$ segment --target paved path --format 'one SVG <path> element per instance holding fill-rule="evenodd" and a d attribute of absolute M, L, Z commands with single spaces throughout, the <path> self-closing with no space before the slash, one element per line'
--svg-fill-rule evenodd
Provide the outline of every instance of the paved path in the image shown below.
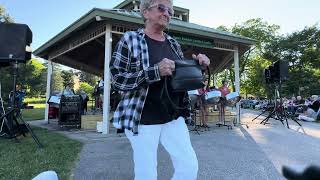
<path fill-rule="evenodd" d="M 249 124 L 249 130 L 244 126 L 236 127 L 232 130 L 228 130 L 224 127 L 213 127 L 211 131 L 198 134 L 191 132 L 191 140 L 199 161 L 199 169 L 198 180 L 227 179 L 243 179 L 247 180 L 262 179 L 271 179 L 269 180 L 283 179 L 280 173 L 282 164 L 303 164 L 318 163 L 315 161 L 320 159 L 320 124 L 310 123 L 304 123 L 305 130 L 307 134 L 303 134 L 301 130 L 297 131 L 297 126 L 290 122 L 292 129 L 288 129 L 284 127 L 277 121 L 269 121 L 272 123 L 265 126 L 259 124 L 260 120 L 251 122 L 258 112 L 247 110 L 242 111 L 242 122 Z M 62 133 L 71 138 L 76 139 L 84 143 L 84 147 L 81 152 L 80 159 L 77 163 L 73 173 L 74 179 L 97 179 L 120 180 L 133 179 L 133 171 L 132 150 L 129 142 L 124 136 L 120 137 L 114 133 L 107 136 L 91 131 L 63 131 Z M 158 172 L 159 180 L 169 180 L 173 173 L 173 168 L 169 156 L 162 146 L 159 146 L 158 157 Z M 33 122 L 34 125 L 48 127 L 43 122 Z"/>
<path fill-rule="evenodd" d="M 303 166 L 311 164 L 315 164 L 320 166 L 320 124 L 312 122 L 303 122 L 299 121 L 302 125 L 303 128 L 301 128 L 293 121 L 289 119 L 289 125 L 290 129 L 287 128 L 280 123 L 280 121 L 270 120 L 270 124 L 266 125 L 261 125 L 260 123 L 263 117 L 258 119 L 253 122 L 251 121 L 258 113 L 254 111 L 246 110 L 242 112 L 242 118 L 243 122 L 249 124 L 249 129 L 246 129 L 247 131 L 255 141 L 261 148 L 267 156 L 273 163 L 280 173 L 282 165 L 301 165 Z"/>

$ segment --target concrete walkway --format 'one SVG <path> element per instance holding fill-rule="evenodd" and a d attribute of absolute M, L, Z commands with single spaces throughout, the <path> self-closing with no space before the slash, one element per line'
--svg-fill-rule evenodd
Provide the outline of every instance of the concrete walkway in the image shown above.
<path fill-rule="evenodd" d="M 318 163 L 315 161 L 320 159 L 320 136 L 318 133 L 320 130 L 319 124 L 311 123 L 304 123 L 305 130 L 308 135 L 284 127 L 277 121 L 269 121 L 272 123 L 265 126 L 259 124 L 260 120 L 251 122 L 258 112 L 245 110 L 242 113 L 242 122 L 249 124 L 249 130 L 244 126 L 236 127 L 232 130 L 229 130 L 225 127 L 213 127 L 211 131 L 200 132 L 200 135 L 190 132 L 191 140 L 199 161 L 199 169 L 198 180 L 227 179 L 271 179 L 269 180 L 283 179 L 280 173 L 282 164 L 303 164 Z M 120 137 L 114 133 L 107 136 L 91 131 L 63 131 L 62 133 L 71 138 L 76 139 L 84 143 L 84 147 L 81 152 L 80 159 L 77 163 L 73 173 L 73 178 L 78 180 L 97 179 L 120 180 L 133 179 L 133 169 L 132 150 L 129 142 L 124 136 Z M 173 173 L 173 167 L 168 154 L 161 145 L 159 146 L 158 155 L 158 180 L 169 180 Z M 38 126 L 49 127 L 40 121 L 35 121 L 31 123 Z M 292 123 L 292 128 L 296 127 Z"/>
<path fill-rule="evenodd" d="M 261 117 L 253 122 L 251 120 L 259 113 L 257 112 L 248 110 L 244 110 L 242 114 L 242 118 L 243 122 L 248 124 L 249 128 L 247 131 L 267 156 L 273 163 L 279 172 L 281 172 L 281 167 L 284 165 L 299 165 L 306 166 L 311 164 L 315 164 L 320 166 L 320 124 L 312 122 L 305 122 L 299 121 L 303 128 L 301 128 L 293 121 L 289 119 L 289 125 L 290 129 L 282 125 L 280 121 L 270 120 L 268 125 L 261 125 L 260 122 L 265 118 Z"/>

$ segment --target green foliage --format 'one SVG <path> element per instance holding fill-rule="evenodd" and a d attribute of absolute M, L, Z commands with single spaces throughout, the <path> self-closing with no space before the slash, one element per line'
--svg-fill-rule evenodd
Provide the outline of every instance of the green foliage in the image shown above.
<path fill-rule="evenodd" d="M 46 74 L 46 67 L 36 59 L 32 59 L 25 64 L 19 64 L 18 78 L 18 82 L 22 87 L 22 88 L 27 90 L 28 97 L 29 96 L 38 96 L 42 94 L 45 94 L 46 86 L 45 87 L 46 82 L 46 78 L 45 78 L 44 74 Z"/>
<path fill-rule="evenodd" d="M 0 23 L 3 22 L 10 23 L 14 22 L 13 18 L 7 13 L 6 12 L 5 8 L 4 7 L 0 5 Z"/>
<path fill-rule="evenodd" d="M 80 74 L 80 82 L 85 82 L 89 84 L 91 86 L 95 86 L 97 82 L 99 79 L 97 76 L 81 71 Z"/>
<path fill-rule="evenodd" d="M 314 94 L 320 94 L 320 32 L 319 27 L 315 26 L 307 27 L 300 31 L 295 32 L 286 36 L 278 34 L 279 26 L 277 25 L 269 24 L 258 17 L 258 19 L 251 19 L 241 24 L 236 24 L 230 29 L 224 26 L 217 27 L 221 30 L 230 31 L 233 33 L 248 37 L 256 40 L 255 49 L 245 53 L 240 59 L 241 92 L 245 94 L 250 94 L 256 96 L 266 96 L 269 88 L 265 85 L 264 69 L 277 60 L 285 60 L 289 61 L 289 80 L 284 85 L 283 92 L 283 96 L 302 95 L 305 97 Z M 221 73 L 220 77 L 223 76 L 228 78 L 234 81 L 234 74 L 232 66 L 230 69 Z"/>
<path fill-rule="evenodd" d="M 279 38 L 265 48 L 266 51 L 263 56 L 273 62 L 280 59 L 289 61 L 289 81 L 285 83 L 284 94 L 288 96 L 298 95 L 309 96 L 313 94 L 320 94 L 319 80 L 320 78 L 319 72 L 320 66 L 320 29 L 316 26 L 310 26 L 312 27 L 307 27 L 300 31 L 295 32 L 286 36 Z"/>
<path fill-rule="evenodd" d="M 254 39 L 256 42 L 255 46 L 257 50 L 261 53 L 264 49 L 264 48 L 268 43 L 273 42 L 276 37 L 277 37 L 277 33 L 280 28 L 280 26 L 272 24 L 271 25 L 264 21 L 260 18 L 255 18 L 257 19 L 250 19 L 240 25 L 236 24 L 233 26 L 231 31 L 236 34 L 237 34 Z"/>
<path fill-rule="evenodd" d="M 67 70 L 63 70 L 61 73 L 61 77 L 63 78 L 63 85 L 64 87 L 69 86 L 72 90 L 74 87 L 74 77 L 73 79 L 74 74 L 72 70 L 66 71 Z"/>
<path fill-rule="evenodd" d="M 266 85 L 265 84 L 264 69 L 271 64 L 265 59 L 261 58 L 261 56 L 254 56 L 256 57 L 251 57 L 251 61 L 249 61 L 247 66 L 248 68 L 245 74 L 246 77 L 243 80 L 241 84 L 242 88 L 244 89 L 246 94 L 249 94 L 254 95 L 258 97 L 265 97 L 267 93 Z"/>
<path fill-rule="evenodd" d="M 44 65 L 40 63 L 37 59 L 31 59 L 31 60 L 26 63 L 27 64 L 19 63 L 18 68 L 17 85 L 20 85 L 22 89 L 26 90 L 28 96 L 38 96 L 45 93 L 46 88 L 45 90 L 46 79 L 44 75 L 45 73 L 46 75 L 46 69 Z M 13 67 L 11 66 L 7 66 L 9 67 L 1 68 L 0 75 L 0 80 L 2 87 L 2 95 L 6 101 L 10 91 L 12 91 L 13 87 Z"/>
<path fill-rule="evenodd" d="M 63 90 L 64 86 L 63 84 L 64 80 L 62 77 L 62 70 L 60 65 L 58 64 L 53 64 L 53 69 L 51 85 L 51 90 L 54 91 L 59 91 L 59 92 Z"/>
<path fill-rule="evenodd" d="M 94 89 L 94 87 L 85 82 L 81 82 L 80 85 L 79 92 L 82 91 L 84 91 L 90 98 Z"/>
<path fill-rule="evenodd" d="M 248 51 L 242 56 L 240 58 L 240 69 L 239 71 L 241 79 L 241 93 L 254 95 L 259 96 L 266 96 L 265 91 L 266 93 L 264 82 L 264 76 L 262 76 L 263 69 L 269 64 L 267 59 L 261 57 L 265 51 L 265 47 L 271 43 L 278 38 L 278 31 L 280 27 L 277 25 L 271 24 L 271 25 L 259 18 L 256 19 L 250 19 L 245 22 L 241 24 L 236 24 L 231 28 L 229 29 L 224 26 L 220 26 L 219 29 L 225 31 L 227 30 L 239 35 L 251 38 L 256 40 L 255 48 Z M 231 80 L 232 87 L 234 83 L 234 72 L 232 66 L 228 72 L 225 76 L 226 78 Z"/>
<path fill-rule="evenodd" d="M 44 171 L 51 170 L 57 172 L 59 179 L 70 179 L 71 170 L 74 166 L 74 164 L 77 159 L 83 145 L 79 141 L 72 140 L 58 133 L 54 133 L 47 130 L 33 127 L 34 131 L 40 140 L 40 142 L 44 145 L 44 149 L 38 149 L 30 134 L 27 135 L 27 137 L 22 137 L 19 143 L 9 139 L 0 138 L 0 179 L 6 179 L 11 180 L 15 179 L 24 180 L 30 180 L 38 174 Z"/>

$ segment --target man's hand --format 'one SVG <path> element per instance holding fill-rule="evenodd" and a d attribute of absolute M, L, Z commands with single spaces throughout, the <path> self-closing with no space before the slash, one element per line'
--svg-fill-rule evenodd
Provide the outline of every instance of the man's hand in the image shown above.
<path fill-rule="evenodd" d="M 160 76 L 171 76 L 173 71 L 175 70 L 175 65 L 174 61 L 166 58 L 165 58 L 160 62 L 158 63 L 160 74 Z"/>
<path fill-rule="evenodd" d="M 197 54 L 199 55 L 192 54 L 192 58 L 198 60 L 200 65 L 203 65 L 201 66 L 206 67 L 210 65 L 210 59 L 204 54 Z"/>

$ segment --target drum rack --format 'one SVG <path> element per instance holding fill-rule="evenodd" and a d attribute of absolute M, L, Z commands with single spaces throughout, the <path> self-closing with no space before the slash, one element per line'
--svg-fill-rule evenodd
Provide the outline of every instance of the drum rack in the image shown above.
<path fill-rule="evenodd" d="M 226 102 L 225 98 L 221 98 L 220 103 L 218 106 L 219 112 L 219 123 L 216 124 L 218 127 L 225 126 L 229 129 L 227 130 L 232 129 L 232 125 L 230 125 L 226 124 L 225 118 L 226 114 L 225 116 L 225 110 Z"/>

